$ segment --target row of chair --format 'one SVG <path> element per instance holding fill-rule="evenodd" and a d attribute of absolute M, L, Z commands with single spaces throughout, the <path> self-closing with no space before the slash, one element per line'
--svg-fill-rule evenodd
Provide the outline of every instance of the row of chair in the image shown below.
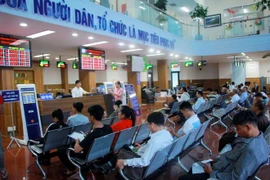
<path fill-rule="evenodd" d="M 155 172 L 163 167 L 169 166 L 171 164 L 170 162 L 177 159 L 179 165 L 187 172 L 188 172 L 187 168 L 185 167 L 181 161 L 181 157 L 182 158 L 188 154 L 191 150 L 200 145 L 206 148 L 210 153 L 212 156 L 212 152 L 211 149 L 206 146 L 203 141 L 203 139 L 206 129 L 207 128 L 210 121 L 209 120 L 204 123 L 198 128 L 187 134 L 175 140 L 173 143 L 166 147 L 160 150 L 156 153 L 148 167 L 145 170 L 141 178 L 142 179 L 147 179 L 152 176 Z M 132 179 L 126 174 L 124 174 L 123 170 L 120 170 L 120 173 L 125 180 L 127 180 Z"/>
<path fill-rule="evenodd" d="M 69 140 L 68 135 L 74 132 L 89 132 L 92 128 L 91 122 L 90 124 L 80 125 L 73 128 L 69 127 L 50 131 L 45 135 L 43 144 L 44 145 L 40 146 L 37 141 L 29 140 L 28 145 L 27 144 L 29 150 L 35 157 L 35 162 L 43 174 L 43 178 L 46 178 L 46 174 L 39 162 L 41 155 L 52 150 L 57 149 L 61 147 L 69 145 Z M 137 126 L 124 130 L 120 132 L 114 147 L 114 150 L 119 150 L 123 145 L 127 144 L 131 144 L 143 141 L 143 140 L 148 138 L 150 134 L 150 131 L 146 123 L 141 125 Z M 92 144 L 86 160 L 71 159 L 71 162 L 77 161 L 82 162 L 88 162 L 91 160 L 96 159 L 105 155 L 111 150 L 110 147 L 115 137 L 116 133 L 112 133 L 112 134 L 96 139 Z M 28 167 L 28 173 L 30 168 L 33 164 Z M 73 164 L 77 167 L 76 163 Z"/>

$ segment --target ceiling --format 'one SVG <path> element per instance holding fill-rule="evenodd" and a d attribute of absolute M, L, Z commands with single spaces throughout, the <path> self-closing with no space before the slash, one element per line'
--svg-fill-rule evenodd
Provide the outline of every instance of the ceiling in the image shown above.
<path fill-rule="evenodd" d="M 0 22 L 1 26 L 0 33 L 14 35 L 24 37 L 36 33 L 47 30 L 52 30 L 56 32 L 56 33 L 31 40 L 32 44 L 32 56 L 43 54 L 50 54 L 50 60 L 53 60 L 60 55 L 62 56 L 62 60 L 65 60 L 69 58 L 73 58 L 78 56 L 78 48 L 84 44 L 87 44 L 100 41 L 107 41 L 110 43 L 96 46 L 94 48 L 105 50 L 106 54 L 106 59 L 117 62 L 121 62 L 125 61 L 127 55 L 137 55 L 144 56 L 152 53 L 149 53 L 150 46 L 139 44 L 135 44 L 131 42 L 105 36 L 86 32 L 73 29 L 52 24 L 45 23 L 11 15 L 0 13 Z M 155 51 L 159 50 L 165 54 L 161 56 L 147 57 L 148 60 L 152 62 L 161 59 L 167 59 L 171 61 L 185 60 L 185 54 L 177 54 L 180 56 L 177 58 L 171 58 L 170 53 L 172 52 L 164 50 L 156 49 Z M 233 62 L 233 59 L 227 59 L 228 56 L 241 55 L 239 51 L 239 54 L 224 55 L 203 57 L 204 60 L 207 60 L 207 63 Z M 261 60 L 261 57 L 267 52 L 258 52 L 256 53 L 246 53 L 250 58 L 254 60 Z M 135 49 L 139 48 L 144 50 L 140 51 L 126 53 L 119 52 L 122 50 L 133 49 L 128 47 L 131 44 L 133 44 Z M 19 23 L 24 23 L 28 24 L 28 27 L 21 27 Z M 201 57 L 188 57 L 198 61 Z M 73 37 L 71 33 L 76 33 L 79 35 L 77 37 Z M 118 43 L 123 42 L 126 46 L 119 46 Z M 92 41 L 87 38 L 92 35 L 94 38 Z M 174 1 L 178 3 L 178 0 Z"/>

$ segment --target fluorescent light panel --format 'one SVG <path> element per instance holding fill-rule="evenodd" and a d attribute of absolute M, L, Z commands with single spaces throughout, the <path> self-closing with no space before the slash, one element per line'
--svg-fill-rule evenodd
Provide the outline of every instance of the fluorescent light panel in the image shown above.
<path fill-rule="evenodd" d="M 43 57 L 50 56 L 50 54 L 40 54 L 42 55 L 37 55 L 33 57 L 39 58 L 37 57 Z"/>
<path fill-rule="evenodd" d="M 43 31 L 38 33 L 36 33 L 25 37 L 33 39 L 44 36 L 55 33 L 55 31 L 49 30 L 45 30 L 47 31 Z"/>
<path fill-rule="evenodd" d="M 191 11 L 186 7 L 181 7 L 180 9 L 183 11 L 188 13 L 189 12 Z"/>
<path fill-rule="evenodd" d="M 129 50 L 125 50 L 121 51 L 122 53 L 131 52 L 137 51 L 141 51 L 143 49 L 133 49 Z"/>
<path fill-rule="evenodd" d="M 147 9 L 142 6 L 139 6 L 140 9 L 145 10 Z"/>
<path fill-rule="evenodd" d="M 158 54 L 152 54 L 146 55 L 147 57 L 158 56 L 165 55 L 165 53 L 160 53 Z"/>
<path fill-rule="evenodd" d="M 65 59 L 69 61 L 71 60 L 75 60 L 79 58 L 77 57 L 75 58 L 71 58 Z"/>
<path fill-rule="evenodd" d="M 107 41 L 99 41 L 101 42 L 97 42 L 83 45 L 85 47 L 93 46 L 98 45 L 105 44 L 109 42 Z"/>

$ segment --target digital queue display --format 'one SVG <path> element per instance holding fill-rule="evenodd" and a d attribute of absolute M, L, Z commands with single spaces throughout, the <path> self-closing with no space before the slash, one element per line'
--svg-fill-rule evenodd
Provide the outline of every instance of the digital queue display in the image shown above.
<path fill-rule="evenodd" d="M 65 62 L 61 61 L 57 61 L 57 68 L 66 68 L 67 66 Z"/>
<path fill-rule="evenodd" d="M 39 66 L 42 67 L 50 67 L 50 61 L 48 60 L 39 60 Z"/>
<path fill-rule="evenodd" d="M 105 70 L 105 51 L 92 49 L 90 48 L 81 47 L 79 50 L 79 54 L 80 68 L 83 70 Z"/>
<path fill-rule="evenodd" d="M 75 60 L 76 61 L 73 61 L 72 65 L 72 69 L 79 69 L 78 65 L 79 67 L 79 62 Z"/>
<path fill-rule="evenodd" d="M 24 38 L 17 37 L 13 36 L 0 34 L 0 67 L 31 67 L 32 65 L 31 50 L 31 46 L 30 41 Z"/>

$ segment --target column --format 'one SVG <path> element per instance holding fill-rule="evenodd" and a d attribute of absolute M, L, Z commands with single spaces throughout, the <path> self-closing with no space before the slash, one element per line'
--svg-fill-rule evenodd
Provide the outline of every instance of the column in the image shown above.
<path fill-rule="evenodd" d="M 127 61 L 127 70 L 128 84 L 133 84 L 134 88 L 134 89 L 136 92 L 136 93 L 138 100 L 138 101 L 140 105 L 142 101 L 141 92 L 141 87 L 140 76 L 140 72 L 132 72 L 132 63 L 131 61 Z"/>
<path fill-rule="evenodd" d="M 159 89 L 169 89 L 168 74 L 168 69 L 167 60 L 158 60 L 157 63 L 158 79 L 158 85 Z"/>
<path fill-rule="evenodd" d="M 61 79 L 62 87 L 65 91 L 65 93 L 69 93 L 69 89 L 68 76 L 68 63 L 66 67 L 67 68 L 61 68 Z"/>
<path fill-rule="evenodd" d="M 95 71 L 79 70 L 79 80 L 81 81 L 82 87 L 85 91 L 90 92 L 94 88 L 96 88 L 96 75 Z"/>
<path fill-rule="evenodd" d="M 39 65 L 38 61 L 33 61 L 32 63 L 33 68 L 32 68 L 34 72 L 34 81 L 36 88 L 36 92 L 39 93 L 44 93 L 44 88 L 43 73 L 43 68 L 39 66 Z"/>

